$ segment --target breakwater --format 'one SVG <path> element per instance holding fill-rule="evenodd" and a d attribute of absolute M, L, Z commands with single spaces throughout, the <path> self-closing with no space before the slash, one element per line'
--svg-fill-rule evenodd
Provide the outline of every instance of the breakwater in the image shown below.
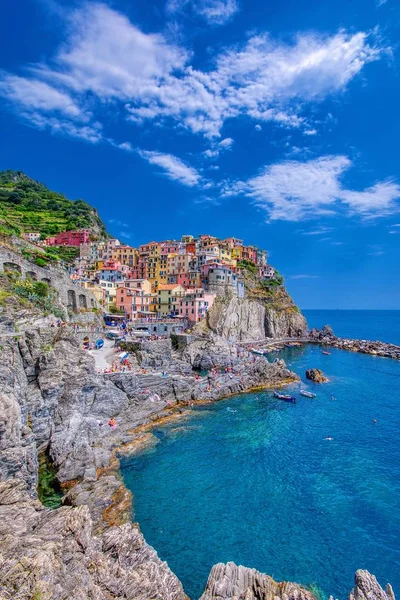
<path fill-rule="evenodd" d="M 316 329 L 312 329 L 309 334 L 307 342 L 316 343 L 344 350 L 400 360 L 400 346 L 394 344 L 377 341 L 361 340 L 336 337 L 333 332 L 330 326 L 326 326 L 320 330 Z"/>

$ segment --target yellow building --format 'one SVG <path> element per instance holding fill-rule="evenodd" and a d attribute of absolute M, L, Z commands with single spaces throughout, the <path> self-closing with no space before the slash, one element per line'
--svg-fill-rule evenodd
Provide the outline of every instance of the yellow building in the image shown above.
<path fill-rule="evenodd" d="M 157 313 L 161 316 L 165 316 L 171 314 L 175 315 L 179 314 L 180 303 L 180 299 L 185 296 L 185 290 L 183 286 L 174 284 L 158 285 L 157 296 L 157 307 L 156 305 Z"/>
<path fill-rule="evenodd" d="M 112 259 L 117 261 L 124 265 L 131 267 L 137 266 L 139 257 L 138 249 L 132 247 L 123 245 L 118 245 L 120 246 L 115 246 L 112 250 Z"/>

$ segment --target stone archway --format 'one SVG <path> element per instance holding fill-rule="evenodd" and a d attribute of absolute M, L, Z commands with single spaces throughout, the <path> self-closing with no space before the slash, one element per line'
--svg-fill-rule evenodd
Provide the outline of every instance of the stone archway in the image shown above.
<path fill-rule="evenodd" d="M 85 294 L 79 294 L 79 299 L 78 297 L 79 303 L 79 308 L 82 308 L 87 309 L 87 300 Z"/>
<path fill-rule="evenodd" d="M 48 278 L 41 278 L 41 281 L 46 283 L 50 285 L 51 284 L 51 280 Z"/>
<path fill-rule="evenodd" d="M 67 293 L 67 300 L 68 298 L 67 305 L 68 309 L 69 309 L 75 312 L 77 311 L 77 305 L 76 294 L 75 290 L 70 289 Z"/>
<path fill-rule="evenodd" d="M 37 274 L 33 271 L 27 271 L 25 275 L 26 277 L 36 281 L 37 279 Z"/>
<path fill-rule="evenodd" d="M 22 269 L 20 265 L 16 263 L 10 262 L 4 262 L 3 265 L 3 270 L 6 271 L 16 271 L 20 274 L 22 274 Z"/>
<path fill-rule="evenodd" d="M 95 306 L 95 302 L 93 298 L 91 298 L 90 301 L 91 307 L 94 308 Z"/>

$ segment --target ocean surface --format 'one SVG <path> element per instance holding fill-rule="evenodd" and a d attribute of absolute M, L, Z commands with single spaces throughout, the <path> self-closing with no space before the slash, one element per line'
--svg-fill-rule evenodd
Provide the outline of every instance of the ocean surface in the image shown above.
<path fill-rule="evenodd" d="M 317 587 L 322 594 L 345 600 L 353 584 L 354 571 L 358 568 L 369 569 L 383 585 L 390 581 L 396 594 L 400 592 L 400 362 L 333 349 L 330 356 L 322 355 L 317 346 L 285 349 L 280 355 L 303 378 L 303 386 L 318 393 L 314 401 L 300 396 L 296 405 L 274 399 L 271 392 L 241 395 L 209 406 L 195 408 L 194 417 L 153 430 L 159 441 L 155 447 L 122 463 L 124 481 L 134 495 L 134 519 L 138 521 L 146 539 L 183 582 L 186 593 L 194 600 L 201 595 L 211 568 L 215 563 L 231 561 L 260 570 L 279 580 L 289 580 Z M 313 311 L 306 314 L 311 326 L 329 322 L 339 335 L 367 338 L 374 337 L 400 342 L 388 312 L 350 316 L 346 311 L 330 311 L 330 318 Z M 320 367 L 331 381 L 319 386 L 304 380 L 305 368 Z M 290 389 L 295 393 L 300 389 L 297 384 Z"/>

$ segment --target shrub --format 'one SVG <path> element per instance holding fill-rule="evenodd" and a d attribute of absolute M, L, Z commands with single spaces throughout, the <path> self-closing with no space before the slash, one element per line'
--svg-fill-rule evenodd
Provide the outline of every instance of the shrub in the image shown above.
<path fill-rule="evenodd" d="M 41 267 L 45 267 L 47 264 L 46 260 L 38 256 L 37 256 L 34 261 L 37 266 Z"/>

